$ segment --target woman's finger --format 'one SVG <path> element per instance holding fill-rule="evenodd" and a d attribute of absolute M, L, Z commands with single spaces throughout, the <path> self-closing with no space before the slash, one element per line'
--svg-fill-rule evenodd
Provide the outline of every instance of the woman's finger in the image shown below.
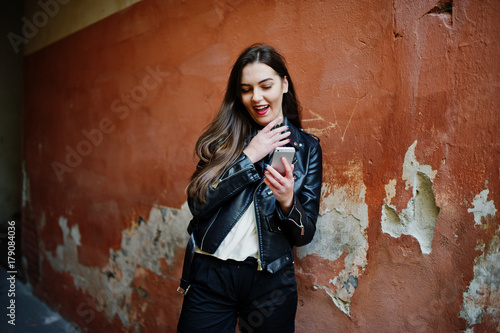
<path fill-rule="evenodd" d="M 274 134 L 274 135 L 278 135 L 288 131 L 289 130 L 289 126 L 285 125 L 275 128 L 273 128 L 270 132 Z"/>
<path fill-rule="evenodd" d="M 291 165 L 286 161 L 288 165 L 288 170 L 286 166 L 285 167 L 286 173 L 283 175 L 271 166 L 269 165 L 266 166 L 265 178 L 270 179 L 273 185 L 277 188 L 286 189 L 291 187 L 293 190 L 293 185 L 294 181 L 293 176 L 293 165 Z"/>
<path fill-rule="evenodd" d="M 285 171 L 285 177 L 288 178 L 292 178 L 293 180 L 293 164 L 290 164 L 286 158 L 282 156 L 281 161 L 284 167 Z"/>
<path fill-rule="evenodd" d="M 278 117 L 272 121 L 262 129 L 264 130 L 262 131 L 267 132 L 271 132 L 274 126 L 282 121 L 282 117 Z"/>
<path fill-rule="evenodd" d="M 266 164 L 266 169 L 269 174 L 279 182 L 279 178 L 277 177 L 283 177 L 277 170 L 270 165 L 268 164 Z"/>

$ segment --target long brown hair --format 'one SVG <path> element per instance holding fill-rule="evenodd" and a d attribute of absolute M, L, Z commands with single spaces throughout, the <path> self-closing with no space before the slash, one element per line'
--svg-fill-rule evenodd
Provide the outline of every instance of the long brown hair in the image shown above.
<path fill-rule="evenodd" d="M 285 64 L 285 59 L 273 48 L 267 45 L 255 44 L 243 51 L 236 61 L 232 68 L 228 81 L 225 96 L 218 113 L 199 138 L 195 147 L 195 153 L 201 161 L 192 176 L 187 189 L 188 196 L 196 199 L 200 202 L 205 202 L 207 189 L 221 177 L 223 173 L 241 154 L 244 148 L 245 140 L 258 126 L 253 120 L 244 106 L 241 97 L 241 85 L 242 70 L 246 65 L 254 63 L 263 63 L 273 68 L 282 79 L 287 78 L 288 82 L 288 92 L 284 94 L 282 107 L 284 116 L 297 128 L 301 128 L 300 115 L 300 107 L 297 100 L 293 84 Z"/>

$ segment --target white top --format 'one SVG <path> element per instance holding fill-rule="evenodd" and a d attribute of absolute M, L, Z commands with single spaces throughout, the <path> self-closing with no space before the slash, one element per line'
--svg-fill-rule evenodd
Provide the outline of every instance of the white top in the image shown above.
<path fill-rule="evenodd" d="M 256 221 L 254 209 L 254 203 L 253 201 L 222 242 L 216 251 L 213 256 L 223 260 L 232 259 L 238 261 L 243 261 L 249 257 L 253 257 L 258 259 L 258 239 L 256 225 Z M 209 255 L 212 255 L 196 247 L 196 252 Z"/>

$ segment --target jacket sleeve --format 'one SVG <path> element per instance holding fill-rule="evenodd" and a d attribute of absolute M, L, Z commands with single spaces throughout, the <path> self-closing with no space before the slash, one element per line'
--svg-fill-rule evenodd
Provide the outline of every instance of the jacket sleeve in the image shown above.
<path fill-rule="evenodd" d="M 191 212 L 197 220 L 202 220 L 211 216 L 226 202 L 235 195 L 251 184 L 258 182 L 261 178 L 251 160 L 243 153 L 238 159 L 231 165 L 215 183 L 208 187 L 206 194 L 206 202 L 202 203 L 191 197 L 188 198 L 188 204 Z"/>
<path fill-rule="evenodd" d="M 303 185 L 294 195 L 294 203 L 289 213 L 286 217 L 277 203 L 278 216 L 282 222 L 281 225 L 284 227 L 294 246 L 300 246 L 305 245 L 311 242 L 316 230 L 316 224 L 319 212 L 320 199 L 321 195 L 322 173 L 322 151 L 319 143 L 311 149 L 305 177 Z"/>

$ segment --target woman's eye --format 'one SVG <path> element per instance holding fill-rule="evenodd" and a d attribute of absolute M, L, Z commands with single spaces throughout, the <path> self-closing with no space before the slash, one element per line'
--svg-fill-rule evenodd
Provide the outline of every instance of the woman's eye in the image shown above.
<path fill-rule="evenodd" d="M 250 92 L 250 89 L 242 89 L 241 91 L 242 93 L 246 93 Z"/>
<path fill-rule="evenodd" d="M 263 89 L 267 90 L 272 88 L 272 86 L 264 86 Z"/>

